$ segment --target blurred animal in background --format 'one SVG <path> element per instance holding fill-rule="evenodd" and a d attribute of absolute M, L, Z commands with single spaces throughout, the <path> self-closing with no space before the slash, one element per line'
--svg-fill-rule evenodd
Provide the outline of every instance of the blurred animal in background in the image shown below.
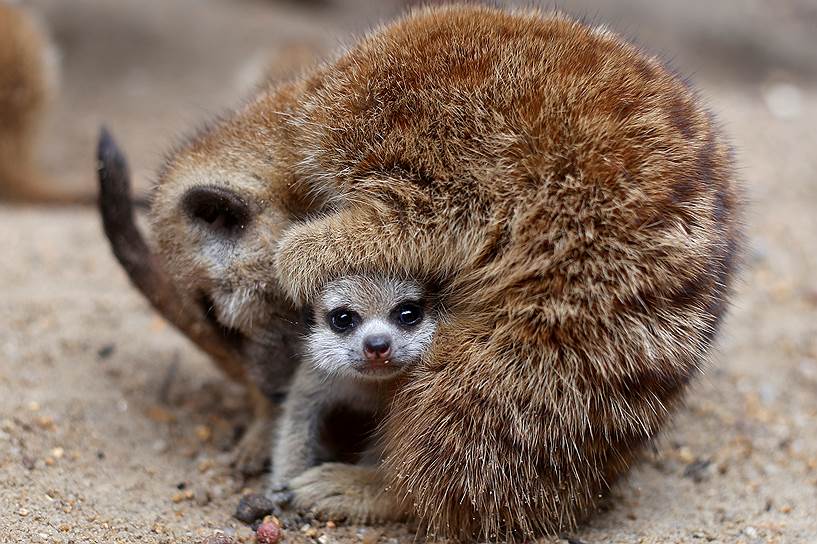
<path fill-rule="evenodd" d="M 0 199 L 19 201 L 47 201 L 60 200 L 61 196 L 49 190 L 37 162 L 37 132 L 49 101 L 56 90 L 57 76 L 57 60 L 55 51 L 49 42 L 44 28 L 34 16 L 18 5 L 0 2 Z"/>

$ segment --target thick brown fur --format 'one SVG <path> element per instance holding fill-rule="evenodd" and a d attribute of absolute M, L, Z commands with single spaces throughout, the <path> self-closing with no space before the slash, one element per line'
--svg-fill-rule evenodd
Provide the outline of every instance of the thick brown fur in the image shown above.
<path fill-rule="evenodd" d="M 36 200 L 49 199 L 53 196 L 44 191 L 41 174 L 35 164 L 35 137 L 45 108 L 53 92 L 55 81 L 55 63 L 49 56 L 49 48 L 44 31 L 31 15 L 19 7 L 0 2 L 0 199 L 15 200 Z"/>
<path fill-rule="evenodd" d="M 295 82 L 266 90 L 231 116 L 196 135 L 169 160 L 156 191 L 153 220 L 161 255 L 189 308 L 203 292 L 214 302 L 216 318 L 252 339 L 276 326 L 270 318 L 284 305 L 281 288 L 298 303 L 309 301 L 327 281 L 346 274 L 388 274 L 440 285 L 448 318 L 441 322 L 429 357 L 420 363 L 397 394 L 382 433 L 386 456 L 379 472 L 353 467 L 340 479 L 337 464 L 312 469 L 328 478 L 305 474 L 311 497 L 337 496 L 337 480 L 357 481 L 359 491 L 387 487 L 431 532 L 456 538 L 523 539 L 572 527 L 587 513 L 672 413 L 688 383 L 706 361 L 725 309 L 739 245 L 739 201 L 729 148 L 693 90 L 662 63 L 604 29 L 589 27 L 555 14 L 456 6 L 419 11 L 375 32 L 340 57 Z M 192 190 L 203 185 L 229 191 L 248 210 L 240 228 L 218 252 L 208 249 L 217 236 L 191 218 L 183 203 Z M 358 519 L 400 518 L 398 510 L 387 515 L 352 512 Z"/>

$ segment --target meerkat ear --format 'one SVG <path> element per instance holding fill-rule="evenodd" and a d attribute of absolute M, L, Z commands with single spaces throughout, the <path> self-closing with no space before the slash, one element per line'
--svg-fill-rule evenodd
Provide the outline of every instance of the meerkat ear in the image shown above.
<path fill-rule="evenodd" d="M 247 201 L 232 190 L 216 186 L 197 186 L 187 191 L 183 197 L 181 205 L 188 218 L 202 227 L 215 237 L 233 239 L 240 236 L 252 218 L 251 208 Z"/>
<path fill-rule="evenodd" d="M 240 345 L 224 335 L 199 314 L 186 309 L 182 299 L 157 258 L 146 243 L 135 222 L 133 201 L 130 188 L 130 175 L 125 157 L 108 131 L 103 126 L 99 136 L 97 152 L 99 186 L 99 206 L 104 230 L 115 256 L 126 272 L 131 281 L 161 315 L 186 335 L 203 350 L 217 360 L 231 362 L 240 361 Z M 241 209 L 228 200 L 232 216 L 216 220 L 226 228 L 238 222 L 241 217 L 235 210 Z M 203 220 L 226 213 L 227 205 L 214 208 L 216 212 L 208 212 L 203 204 L 198 208 Z M 242 365 L 228 365 L 227 368 L 240 368 Z"/>

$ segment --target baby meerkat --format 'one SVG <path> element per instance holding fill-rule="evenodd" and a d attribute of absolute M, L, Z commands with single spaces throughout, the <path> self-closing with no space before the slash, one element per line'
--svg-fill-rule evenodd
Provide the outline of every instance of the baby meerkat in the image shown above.
<path fill-rule="evenodd" d="M 391 380 L 421 358 L 430 345 L 436 325 L 436 317 L 429 313 L 422 287 L 411 281 L 362 276 L 336 279 L 325 286 L 314 308 L 314 320 L 305 341 L 306 359 L 318 370 L 328 376 L 345 376 L 356 382 L 372 380 L 378 382 Z"/>
<path fill-rule="evenodd" d="M 309 475 L 303 476 L 307 469 L 323 463 L 323 477 L 334 468 L 331 463 L 346 462 L 348 465 L 333 465 L 342 476 L 351 464 L 362 466 L 379 464 L 382 454 L 373 433 L 388 408 L 397 385 L 411 367 L 419 363 L 428 354 L 440 316 L 422 287 L 414 281 L 368 276 L 354 276 L 334 280 L 325 286 L 313 305 L 313 317 L 303 343 L 304 359 L 289 393 L 273 450 L 272 496 L 292 487 L 299 490 L 293 497 L 296 507 L 306 507 L 329 519 L 347 518 L 359 522 L 383 521 L 402 517 L 403 512 L 396 500 L 382 489 L 371 488 L 376 492 L 354 495 L 355 488 L 345 478 L 329 478 L 339 493 L 327 496 L 322 489 L 319 496 L 311 497 L 309 490 L 314 486 Z M 348 510 L 349 503 L 356 503 L 360 516 Z M 365 477 L 365 470 L 356 474 Z"/>

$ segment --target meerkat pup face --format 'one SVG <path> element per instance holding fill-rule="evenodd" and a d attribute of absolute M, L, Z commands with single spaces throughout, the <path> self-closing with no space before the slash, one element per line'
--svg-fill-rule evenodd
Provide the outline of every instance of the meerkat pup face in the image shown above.
<path fill-rule="evenodd" d="M 356 276 L 335 280 L 325 287 L 314 307 L 314 324 L 306 338 L 306 350 L 314 366 L 330 374 L 339 374 L 373 380 L 392 378 L 420 360 L 430 347 L 437 325 L 437 315 L 429 304 L 422 287 L 413 281 Z"/>

